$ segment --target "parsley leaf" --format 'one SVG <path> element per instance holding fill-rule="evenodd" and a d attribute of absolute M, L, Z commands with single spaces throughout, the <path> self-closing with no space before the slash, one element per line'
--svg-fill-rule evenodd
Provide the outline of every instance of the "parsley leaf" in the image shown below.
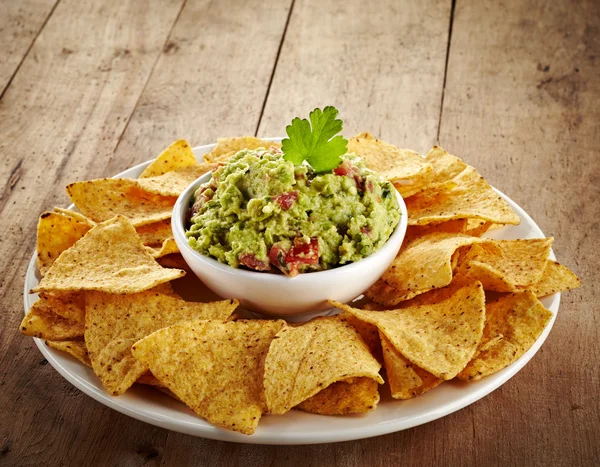
<path fill-rule="evenodd" d="M 282 142 L 282 148 L 284 155 L 284 159 L 292 162 L 297 165 L 301 164 L 303 160 L 307 161 L 316 172 L 325 172 L 335 169 L 341 162 L 341 156 L 347 152 L 347 140 L 340 135 L 334 136 L 342 130 L 342 121 L 336 118 L 339 110 L 332 106 L 327 106 L 323 110 L 316 108 L 309 115 L 310 121 L 296 117 L 286 129 L 288 136 Z"/>

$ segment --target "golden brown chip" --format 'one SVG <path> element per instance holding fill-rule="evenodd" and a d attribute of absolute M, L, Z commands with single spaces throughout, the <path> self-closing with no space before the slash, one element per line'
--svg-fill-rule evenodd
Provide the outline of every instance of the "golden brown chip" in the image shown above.
<path fill-rule="evenodd" d="M 397 189 L 403 197 L 407 197 L 421 189 L 427 183 L 432 172 L 431 165 L 420 155 L 413 151 L 399 148 L 383 141 L 374 139 L 370 134 L 368 137 L 356 137 L 348 139 L 348 153 L 354 153 L 363 158 L 368 168 L 380 174 L 389 181 L 393 182 Z"/>
<path fill-rule="evenodd" d="M 172 254 L 176 254 L 180 252 L 174 238 L 168 238 L 164 240 L 163 245 L 153 246 L 147 246 L 149 253 L 155 258 L 160 258 Z"/>
<path fill-rule="evenodd" d="M 556 293 L 576 288 L 581 285 L 580 279 L 571 271 L 567 267 L 552 260 L 548 260 L 541 278 L 537 283 L 527 286 L 519 287 L 522 289 L 529 289 L 538 297 L 542 297 Z"/>
<path fill-rule="evenodd" d="M 380 339 L 377 327 L 369 323 L 360 320 L 350 313 L 343 313 L 341 316 L 347 321 L 356 329 L 374 357 L 375 357 L 378 362 L 382 363 L 383 359 Z"/>
<path fill-rule="evenodd" d="M 37 265 L 41 275 L 45 275 L 47 271 L 61 253 L 71 247 L 74 243 L 85 235 L 92 227 L 95 224 L 90 220 L 78 215 L 72 216 L 64 212 L 44 212 L 39 219 L 37 230 Z"/>
<path fill-rule="evenodd" d="M 59 341 L 72 340 L 83 336 L 84 332 L 84 324 L 65 318 L 54 312 L 52 307 L 42 298 L 35 302 L 22 321 L 20 327 L 20 332 L 25 335 L 33 337 L 47 339 L 53 341 Z"/>
<path fill-rule="evenodd" d="M 80 324 L 84 324 L 85 320 L 85 301 L 83 292 L 44 292 L 39 294 L 40 299 L 44 302 L 45 306 L 61 317 Z"/>
<path fill-rule="evenodd" d="M 207 163 L 203 163 L 174 170 L 158 176 L 146 178 L 141 178 L 136 181 L 140 188 L 146 192 L 167 197 L 173 196 L 177 197 L 193 182 L 201 176 L 211 170 L 213 164 Z"/>
<path fill-rule="evenodd" d="M 375 311 L 359 310 L 337 302 L 329 302 L 335 306 L 354 315 L 358 318 L 377 326 L 380 332 L 384 334 L 400 354 L 410 362 L 444 380 L 451 379 L 466 366 L 473 356 L 481 338 L 485 319 L 485 295 L 480 283 L 474 282 L 459 290 L 447 299 L 436 303 L 386 311 Z"/>
<path fill-rule="evenodd" d="M 97 290 L 112 293 L 134 293 L 149 289 L 159 284 L 184 276 L 185 271 L 162 268 L 152 257 L 143 245 L 133 227 L 126 218 L 120 216 L 95 226 L 80 240 L 72 247 L 61 254 L 34 290 L 36 292 L 76 291 L 81 290 Z"/>
<path fill-rule="evenodd" d="M 181 169 L 187 167 L 199 165 L 190 145 L 187 141 L 182 139 L 174 142 L 159 155 L 143 172 L 139 178 L 146 178 L 159 176 L 175 170 Z"/>
<path fill-rule="evenodd" d="M 372 355 L 354 327 L 340 316 L 315 319 L 300 326 L 283 328 L 277 335 L 271 344 L 265 363 L 264 383 L 267 405 L 271 413 L 282 414 L 286 412 L 336 382 L 356 377 L 367 377 L 382 384 L 383 380 L 379 374 L 380 365 Z"/>
<path fill-rule="evenodd" d="M 425 161 L 431 164 L 432 168 L 432 174 L 430 182 L 426 189 L 436 190 L 444 186 L 469 166 L 459 158 L 450 154 L 442 148 L 437 146 L 434 146 L 425 157 Z"/>
<path fill-rule="evenodd" d="M 195 320 L 180 323 L 158 331 L 135 343 L 132 349 L 133 355 L 179 398 L 199 415 L 215 425 L 248 434 L 254 433 L 260 417 L 267 410 L 263 385 L 264 360 L 273 337 L 285 325 L 284 321 L 251 320 L 229 321 L 208 321 Z"/>
<path fill-rule="evenodd" d="M 271 147 L 280 148 L 282 144 L 264 140 L 251 136 L 244 136 L 246 137 L 223 138 L 219 138 L 217 145 L 212 151 L 204 155 L 205 160 L 212 163 L 221 162 L 226 162 L 227 160 L 238 152 L 244 149 L 253 149 L 263 148 L 267 149 Z"/>
<path fill-rule="evenodd" d="M 147 371 L 141 375 L 136 381 L 136 383 L 155 387 L 164 387 L 164 385 L 149 371 Z"/>
<path fill-rule="evenodd" d="M 365 292 L 366 296 L 377 303 L 389 306 L 395 306 L 402 301 L 406 300 L 435 288 L 444 287 L 451 282 L 453 274 L 452 258 L 458 248 L 476 243 L 490 241 L 460 234 L 437 232 L 417 239 L 407 246 L 394 260 L 392 264 L 377 283 Z M 383 286 L 382 281 L 390 287 Z"/>
<path fill-rule="evenodd" d="M 67 353 L 71 355 L 77 359 L 85 365 L 91 368 L 91 363 L 87 349 L 87 348 L 83 339 L 78 340 L 64 341 L 56 341 L 46 340 L 46 344 L 50 347 Z"/>
<path fill-rule="evenodd" d="M 539 282 L 545 269 L 553 238 L 536 239 L 498 240 L 493 242 L 495 249 L 486 248 L 483 244 L 473 246 L 457 270 L 466 276 L 479 280 L 483 285 L 485 290 L 489 290 L 501 292 L 516 292 L 520 286 L 525 286 Z"/>
<path fill-rule="evenodd" d="M 153 246 L 162 245 L 165 240 L 173 237 L 173 233 L 171 225 L 171 218 L 137 227 L 136 230 L 143 244 L 147 246 Z"/>
<path fill-rule="evenodd" d="M 378 382 L 370 378 L 362 377 L 360 378 L 352 378 L 348 380 L 336 382 L 319 392 L 315 395 L 299 404 L 296 408 L 306 412 L 315 413 L 326 415 L 339 415 L 359 413 L 366 413 L 376 408 L 380 398 L 378 388 Z"/>
<path fill-rule="evenodd" d="M 420 225 L 408 226 L 403 243 L 403 250 L 413 241 L 419 238 L 436 232 L 449 233 L 466 233 L 468 223 L 468 219 L 456 219 L 439 223 L 433 223 L 425 225 Z"/>
<path fill-rule="evenodd" d="M 170 268 L 179 269 L 191 272 L 189 265 L 185 261 L 183 257 L 180 253 L 170 254 L 157 258 L 157 262 L 162 266 L 166 268 Z"/>
<path fill-rule="evenodd" d="M 171 217 L 172 210 L 177 198 L 176 196 L 164 196 L 153 194 L 141 189 L 138 181 L 131 179 L 117 179 L 107 178 L 73 183 L 67 186 L 67 193 L 74 204 L 81 212 L 96 222 L 102 222 L 110 219 L 117 215 L 121 215 L 128 218 L 135 227 L 167 219 Z"/>
<path fill-rule="evenodd" d="M 183 321 L 195 319 L 227 319 L 239 304 L 236 300 L 226 300 L 218 302 L 206 303 L 187 302 L 178 298 L 153 291 L 149 291 L 136 294 L 118 295 L 99 292 L 86 292 L 85 342 L 88 348 L 94 371 L 101 380 L 105 388 L 113 395 L 123 394 L 146 371 L 145 367 L 134 359 L 130 349 L 135 342 L 157 330 Z"/>
<path fill-rule="evenodd" d="M 473 381 L 497 372 L 519 359 L 535 342 L 551 319 L 553 314 L 543 306 L 531 291 L 526 291 L 507 295 L 487 305 L 485 327 L 483 333 L 483 337 L 479 346 L 480 350 L 473 360 L 458 374 L 458 378 L 468 381 Z"/>
<path fill-rule="evenodd" d="M 443 380 L 439 378 L 411 363 L 402 356 L 381 332 L 381 343 L 385 365 L 388 383 L 389 383 L 392 397 L 396 399 L 407 399 L 415 397 L 424 393 L 438 386 Z"/>
<path fill-rule="evenodd" d="M 521 220 L 508 204 L 492 188 L 475 169 L 469 166 L 453 179 L 453 187 L 444 186 L 438 189 L 424 191 L 405 200 L 409 216 L 408 225 L 422 225 L 441 222 L 455 219 L 470 218 L 475 218 L 496 223 L 517 225 Z"/>

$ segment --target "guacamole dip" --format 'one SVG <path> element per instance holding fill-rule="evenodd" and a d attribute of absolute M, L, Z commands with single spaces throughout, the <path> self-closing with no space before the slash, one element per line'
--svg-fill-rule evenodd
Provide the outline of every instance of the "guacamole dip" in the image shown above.
<path fill-rule="evenodd" d="M 242 150 L 214 172 L 210 181 L 197 189 L 190 209 L 187 235 L 190 246 L 201 253 L 236 268 L 243 267 L 259 271 L 279 270 L 291 277 L 303 272 L 324 270 L 359 260 L 373 253 L 387 241 L 399 221 L 400 214 L 393 185 L 366 168 L 362 159 L 352 154 L 343 155 L 340 166 L 328 173 L 315 173 L 307 163 L 297 165 L 284 159 L 279 149 Z"/>

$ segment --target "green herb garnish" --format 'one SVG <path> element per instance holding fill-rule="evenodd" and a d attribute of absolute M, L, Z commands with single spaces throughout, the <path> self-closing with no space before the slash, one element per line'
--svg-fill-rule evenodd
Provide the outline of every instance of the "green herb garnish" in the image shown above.
<path fill-rule="evenodd" d="M 338 111 L 334 106 L 328 106 L 323 109 L 315 108 L 309 115 L 310 121 L 296 117 L 286 129 L 288 136 L 282 142 L 282 148 L 284 155 L 284 159 L 292 162 L 296 165 L 300 165 L 305 159 L 317 173 L 326 172 L 335 169 L 341 162 L 341 156 L 347 152 L 347 140 L 340 135 L 334 136 L 342 131 L 343 124 L 341 120 L 337 119 Z"/>

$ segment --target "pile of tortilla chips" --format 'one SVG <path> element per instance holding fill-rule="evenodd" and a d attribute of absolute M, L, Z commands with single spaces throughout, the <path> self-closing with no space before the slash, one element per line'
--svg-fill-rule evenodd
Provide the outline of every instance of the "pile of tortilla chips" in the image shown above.
<path fill-rule="evenodd" d="M 184 275 L 186 267 L 171 233 L 171 211 L 177 197 L 189 184 L 216 164 L 223 164 L 239 150 L 281 146 L 253 137 L 222 139 L 200 164 L 186 141 L 178 140 L 161 153 L 137 179 L 103 179 L 72 183 L 66 190 L 80 213 L 57 208 L 40 216 L 37 234 L 37 262 L 41 280 L 33 291 L 40 295 L 20 325 L 22 334 L 45 339 L 48 346 L 68 353 L 92 369 L 109 393 L 118 397 L 135 384 L 151 385 L 180 401 L 214 425 L 252 435 L 263 414 L 283 414 L 293 409 L 330 416 L 374 411 L 380 399 L 380 385 L 387 381 L 392 398 L 405 400 L 424 393 L 451 379 L 472 381 L 497 372 L 516 361 L 532 346 L 553 316 L 537 298 L 580 286 L 580 281 L 569 269 L 548 258 L 553 238 L 508 240 L 481 238 L 488 229 L 520 223 L 517 215 L 473 167 L 436 146 L 425 157 L 362 133 L 349 140 L 348 149 L 364 158 L 368 166 L 391 181 L 406 200 L 409 227 L 401 251 L 385 274 L 365 292 L 367 300 L 362 309 L 331 301 L 343 313 L 289 326 L 284 320 L 239 319 L 237 300 L 229 299 L 207 303 L 188 302 L 176 293 L 171 283 Z"/>

